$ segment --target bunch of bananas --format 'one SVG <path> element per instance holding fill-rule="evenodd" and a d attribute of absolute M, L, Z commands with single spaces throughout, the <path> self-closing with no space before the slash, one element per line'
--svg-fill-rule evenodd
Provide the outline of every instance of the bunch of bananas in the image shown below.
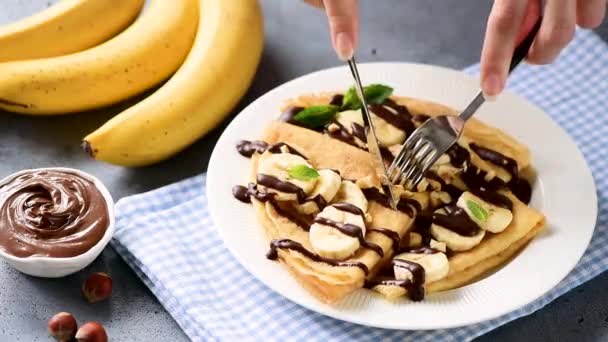
<path fill-rule="evenodd" d="M 83 147 L 96 159 L 119 165 L 130 166 L 148 165 L 170 157 L 195 141 L 217 125 L 243 96 L 252 80 L 260 60 L 264 40 L 262 15 L 257 0 L 152 0 L 136 20 L 145 0 L 63 0 L 39 14 L 0 29 L 0 108 L 14 112 L 35 115 L 53 115 L 85 111 L 116 103 L 141 93 L 166 80 L 164 84 L 145 99 L 122 112 L 84 138 Z"/>

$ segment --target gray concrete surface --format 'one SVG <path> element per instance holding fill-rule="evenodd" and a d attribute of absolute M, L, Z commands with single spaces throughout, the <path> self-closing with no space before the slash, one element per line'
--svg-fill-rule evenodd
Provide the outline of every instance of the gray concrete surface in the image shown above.
<path fill-rule="evenodd" d="M 113 341 L 186 341 L 186 337 L 154 297 L 111 248 L 107 248 L 99 259 L 86 270 L 64 279 L 50 280 L 31 278 L 15 271 L 0 261 L 0 341 L 49 341 L 45 323 L 52 314 L 62 310 L 73 312 L 80 321 L 97 320 L 104 323 Z M 106 183 L 116 198 L 148 190 L 205 171 L 211 150 L 219 134 L 228 122 L 174 158 L 155 166 L 137 169 L 128 169 L 107 165 L 90 160 L 78 147 L 82 137 L 116 113 L 116 107 L 88 113 L 50 118 L 34 118 L 0 112 L 0 177 L 25 168 L 62 165 L 79 168 L 97 175 Z M 486 19 L 491 2 L 474 0 L 429 1 L 417 0 L 363 0 L 362 5 L 361 37 L 359 55 L 360 61 L 409 61 L 435 64 L 459 69 L 477 61 Z M 321 13 L 295 0 L 262 0 L 266 21 L 266 46 L 259 72 L 248 94 L 234 113 L 260 95 L 288 80 L 307 73 L 339 64 L 329 46 L 326 23 Z M 544 309 L 530 316 L 517 320 L 482 337 L 477 341 L 608 341 L 608 274 L 604 274 L 559 299 Z M 103 270 L 112 274 L 115 286 L 111 301 L 92 305 L 86 304 L 80 296 L 79 285 L 88 272 Z M 29 0 L 1 0 L 0 5 L 0 24 L 11 22 L 48 6 L 57 1 Z M 608 24 L 598 31 L 604 39 L 608 39 Z"/>

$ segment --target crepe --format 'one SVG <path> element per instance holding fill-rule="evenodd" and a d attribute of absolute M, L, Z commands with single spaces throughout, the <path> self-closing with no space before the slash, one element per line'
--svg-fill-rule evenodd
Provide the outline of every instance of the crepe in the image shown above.
<path fill-rule="evenodd" d="M 316 260 L 295 249 L 276 248 L 278 259 L 301 285 L 322 301 L 333 303 L 362 287 L 390 262 L 396 247 L 389 235 L 368 230 L 364 240 L 380 247 L 384 255 L 367 248 L 360 248 L 350 257 L 340 261 L 361 263 L 366 266 L 335 266 L 323 261 Z M 521 201 L 506 189 L 500 192 L 512 201 L 512 220 L 504 230 L 498 233 L 488 233 L 479 244 L 469 250 L 452 253 L 448 256 L 449 272 L 441 279 L 423 284 L 427 293 L 443 291 L 464 285 L 502 264 L 518 252 L 522 247 L 542 230 L 545 222 L 542 214 Z M 320 132 L 279 121 L 272 121 L 260 139 L 269 144 L 284 143 L 297 148 L 315 169 L 328 169 L 337 170 L 343 179 L 357 181 L 357 185 L 367 188 L 380 188 L 380 181 L 371 155 L 364 150 Z M 495 151 L 516 161 L 519 170 L 530 169 L 530 154 L 527 147 L 519 143 L 502 131 L 472 118 L 464 129 L 464 141 Z M 313 251 L 308 232 L 281 212 L 274 202 L 262 202 L 252 196 L 253 207 L 269 241 L 283 239 L 295 241 L 308 251 Z M 414 218 L 420 212 L 408 213 L 390 209 L 370 199 L 366 216 L 367 227 L 380 227 L 396 232 L 400 239 L 405 239 L 413 229 Z M 455 110 L 436 103 L 405 97 L 392 97 L 392 101 L 405 106 L 412 115 L 421 114 L 431 116 L 443 114 L 456 114 Z M 307 107 L 328 104 L 332 94 L 302 96 L 287 102 L 283 110 L 295 106 Z M 505 169 L 482 159 L 471 152 L 471 162 L 478 168 L 508 182 L 511 176 Z M 412 287 L 377 284 L 372 288 L 390 299 L 398 298 L 407 294 Z M 259 172 L 261 154 L 255 153 L 252 158 L 251 183 L 255 183 Z M 421 205 L 423 211 L 428 205 Z"/>

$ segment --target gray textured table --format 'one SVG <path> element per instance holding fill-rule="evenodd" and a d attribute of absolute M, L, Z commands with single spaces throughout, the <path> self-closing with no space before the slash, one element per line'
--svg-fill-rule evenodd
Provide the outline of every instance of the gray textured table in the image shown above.
<path fill-rule="evenodd" d="M 0 341 L 47 341 L 46 322 L 51 315 L 62 310 L 73 312 L 80 321 L 97 320 L 104 323 L 113 341 L 183 341 L 188 340 L 176 324 L 154 297 L 110 247 L 87 270 L 66 278 L 56 280 L 38 279 L 22 275 L 0 261 Z M 225 124 L 171 160 L 148 168 L 128 169 L 107 165 L 90 160 L 79 148 L 79 140 L 114 114 L 116 110 L 108 109 L 90 113 L 51 118 L 34 118 L 0 113 L 0 177 L 25 168 L 49 166 L 68 166 L 82 169 L 96 175 L 106 183 L 116 198 L 152 189 L 205 171 L 211 150 Z M 459 69 L 478 60 L 487 15 L 491 2 L 471 0 L 430 1 L 368 0 L 362 2 L 362 16 L 359 61 L 410 61 L 441 65 Z M 246 97 L 234 113 L 259 96 L 284 82 L 301 75 L 339 64 L 330 48 L 326 22 L 321 13 L 293 0 L 262 0 L 266 22 L 266 47 L 256 79 Z M 541 311 L 500 328 L 483 337 L 478 341 L 504 341 L 519 340 L 542 341 L 608 341 L 608 274 L 604 274 L 557 300 Z M 79 285 L 87 273 L 102 270 L 111 273 L 115 285 L 112 300 L 94 305 L 86 304 L 80 295 Z M 48 6 L 57 1 L 33 0 L 2 0 L 0 6 L 0 25 L 15 20 Z M 608 24 L 604 24 L 597 32 L 608 41 Z"/>

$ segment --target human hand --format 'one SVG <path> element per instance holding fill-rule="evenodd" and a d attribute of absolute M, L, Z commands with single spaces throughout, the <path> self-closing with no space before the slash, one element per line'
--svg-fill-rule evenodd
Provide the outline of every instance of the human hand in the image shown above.
<path fill-rule="evenodd" d="M 358 0 L 305 0 L 307 3 L 319 8 L 324 8 L 328 18 L 331 35 L 332 44 L 339 58 L 343 60 L 349 60 L 353 55 L 358 43 Z"/>
<path fill-rule="evenodd" d="M 487 25 L 481 59 L 480 73 L 482 89 L 487 98 L 491 98 L 499 94 L 504 88 L 513 51 L 517 45 L 530 31 L 541 14 L 541 0 L 495 0 Z M 551 62 L 558 56 L 560 52 L 573 38 L 576 24 L 585 28 L 594 28 L 600 25 L 606 12 L 606 0 L 545 0 L 542 24 L 530 49 L 526 60 L 531 63 L 538 64 L 547 64 Z"/>

